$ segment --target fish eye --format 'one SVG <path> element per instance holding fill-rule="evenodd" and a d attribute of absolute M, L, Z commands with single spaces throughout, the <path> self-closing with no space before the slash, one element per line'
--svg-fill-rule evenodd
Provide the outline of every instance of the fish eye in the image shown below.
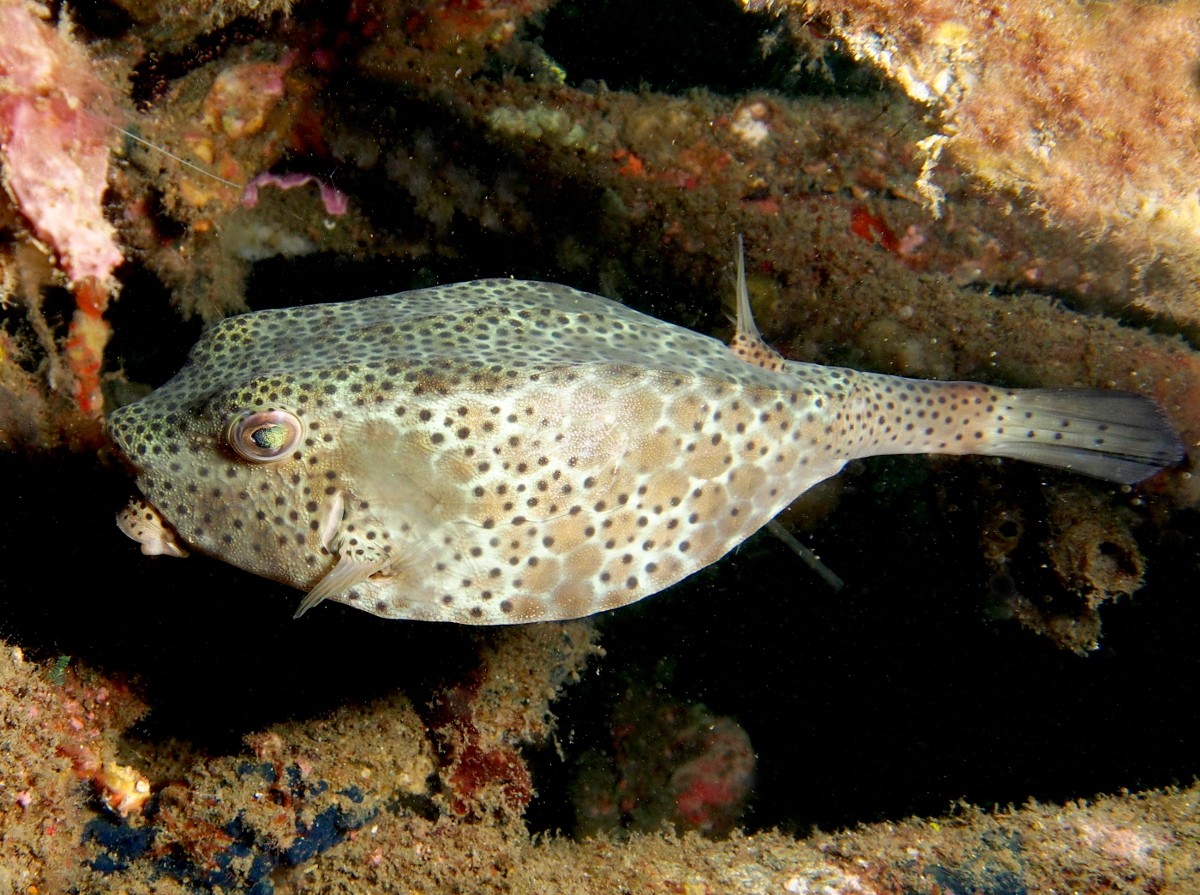
<path fill-rule="evenodd" d="M 232 420 L 227 431 L 227 443 L 238 455 L 249 461 L 258 463 L 275 461 L 289 455 L 302 439 L 304 430 L 303 423 L 294 413 L 280 408 L 257 411 L 244 411 Z"/>

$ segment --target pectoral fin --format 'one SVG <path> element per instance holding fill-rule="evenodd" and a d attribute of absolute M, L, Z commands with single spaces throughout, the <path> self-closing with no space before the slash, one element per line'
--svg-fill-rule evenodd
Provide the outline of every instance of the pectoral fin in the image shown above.
<path fill-rule="evenodd" d="M 116 521 L 120 530 L 141 545 L 141 552 L 146 555 L 163 555 L 181 558 L 188 556 L 188 552 L 155 508 L 142 498 L 133 498 L 127 507 L 117 514 Z"/>
<path fill-rule="evenodd" d="M 294 614 L 294 618 L 298 618 L 311 608 L 328 598 L 338 595 L 363 582 L 388 565 L 389 559 L 384 556 L 365 557 L 361 558 L 343 554 L 333 568 L 307 593 Z"/>

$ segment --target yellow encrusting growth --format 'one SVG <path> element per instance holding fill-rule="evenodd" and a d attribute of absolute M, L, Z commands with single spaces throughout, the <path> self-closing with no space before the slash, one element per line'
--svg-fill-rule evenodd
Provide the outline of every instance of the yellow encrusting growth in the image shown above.
<path fill-rule="evenodd" d="M 1144 292 L 1140 301 L 1149 309 L 1191 322 L 1200 321 L 1200 306 L 1187 286 L 1200 274 L 1200 199 L 1194 185 L 1200 177 L 1200 151 L 1194 139 L 1200 122 L 1194 67 L 1200 55 L 1200 4 L 1192 0 L 1164 4 L 1051 2 L 982 4 L 965 0 L 921 0 L 900 4 L 879 0 L 770 0 L 766 5 L 792 15 L 797 26 L 819 16 L 856 57 L 876 64 L 914 99 L 938 110 L 943 132 L 921 142 L 930 158 L 917 187 L 936 207 L 941 195 L 934 169 L 943 150 L 986 183 L 1011 195 L 1026 195 L 1054 221 L 1110 243 L 1145 265 L 1156 263 L 1159 277 L 1183 288 Z M 747 7 L 761 8 L 760 0 L 743 0 Z"/>

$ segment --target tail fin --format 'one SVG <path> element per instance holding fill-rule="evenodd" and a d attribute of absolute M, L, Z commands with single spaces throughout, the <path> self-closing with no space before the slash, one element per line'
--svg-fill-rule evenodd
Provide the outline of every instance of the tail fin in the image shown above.
<path fill-rule="evenodd" d="M 1144 480 L 1161 469 L 1180 463 L 1184 448 L 1156 404 L 1143 396 L 1127 392 L 1085 389 L 1033 389 L 1008 392 L 1006 403 L 1011 407 L 1003 425 L 976 447 L 979 453 L 1025 460 L 1068 469 L 1110 481 L 1132 484 Z"/>

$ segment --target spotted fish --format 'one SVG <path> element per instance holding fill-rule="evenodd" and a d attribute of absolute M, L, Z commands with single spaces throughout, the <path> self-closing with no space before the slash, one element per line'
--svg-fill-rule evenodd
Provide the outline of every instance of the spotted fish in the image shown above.
<path fill-rule="evenodd" d="M 204 333 L 181 372 L 149 396 L 114 412 L 107 423 L 114 442 L 135 469 L 142 494 L 118 520 L 148 553 L 185 555 L 185 546 L 308 592 L 296 615 L 329 598 L 390 618 L 497 624 L 580 617 L 640 600 L 714 562 L 768 522 L 798 496 L 857 457 L 907 453 L 981 454 L 1037 461 L 1118 482 L 1133 483 L 1181 460 L 1181 445 L 1153 403 L 1135 394 L 1090 390 L 1014 390 L 964 382 L 930 382 L 787 361 L 763 342 L 752 320 L 739 251 L 737 332 L 731 345 L 643 315 L 615 302 L 552 283 L 482 280 L 354 301 L 256 312 L 225 320 Z"/>

